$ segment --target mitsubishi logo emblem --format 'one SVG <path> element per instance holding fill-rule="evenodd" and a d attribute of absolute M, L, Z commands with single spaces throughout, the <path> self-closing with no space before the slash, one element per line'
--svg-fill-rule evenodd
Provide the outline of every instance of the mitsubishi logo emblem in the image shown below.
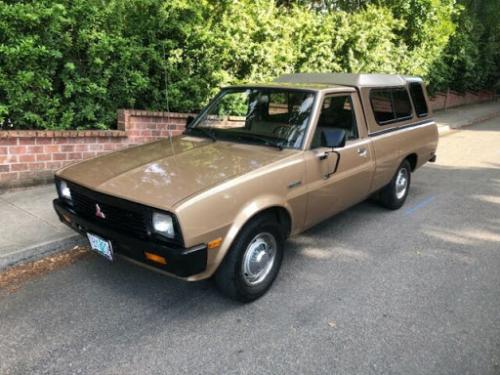
<path fill-rule="evenodd" d="M 95 206 L 96 209 L 95 216 L 102 219 L 106 219 L 106 215 L 102 212 L 100 207 L 97 203 Z"/>

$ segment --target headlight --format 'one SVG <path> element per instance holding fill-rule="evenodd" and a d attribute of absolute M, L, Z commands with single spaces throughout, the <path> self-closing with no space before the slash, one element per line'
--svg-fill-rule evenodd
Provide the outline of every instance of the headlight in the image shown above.
<path fill-rule="evenodd" d="M 174 238 L 175 236 L 174 225 L 172 217 L 170 215 L 158 213 L 154 212 L 152 219 L 153 228 L 155 232 L 164 236 L 168 238 Z"/>
<path fill-rule="evenodd" d="M 72 198 L 71 195 L 71 191 L 66 182 L 61 180 L 59 182 L 59 191 L 60 197 L 69 200 L 70 202 Z"/>

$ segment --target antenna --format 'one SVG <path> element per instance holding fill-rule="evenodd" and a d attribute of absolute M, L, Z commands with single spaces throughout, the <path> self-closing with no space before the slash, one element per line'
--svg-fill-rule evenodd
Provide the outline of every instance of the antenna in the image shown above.
<path fill-rule="evenodd" d="M 162 43 L 163 53 L 163 64 L 164 70 L 165 92 L 165 96 L 167 115 L 167 127 L 169 134 L 169 141 L 171 149 L 172 155 L 174 156 L 174 160 L 176 160 L 175 155 L 175 151 L 173 145 L 172 138 L 171 119 L 170 115 L 171 115 L 169 106 L 168 87 L 168 74 L 166 64 L 166 56 L 165 47 L 164 43 Z"/>
<path fill-rule="evenodd" d="M 165 91 L 165 98 L 167 114 L 167 122 L 168 124 L 169 138 L 171 142 L 172 136 L 171 122 L 170 113 L 169 103 L 168 88 L 168 74 L 166 64 L 166 56 L 165 47 L 164 43 L 162 43 L 163 53 L 163 60 Z"/>

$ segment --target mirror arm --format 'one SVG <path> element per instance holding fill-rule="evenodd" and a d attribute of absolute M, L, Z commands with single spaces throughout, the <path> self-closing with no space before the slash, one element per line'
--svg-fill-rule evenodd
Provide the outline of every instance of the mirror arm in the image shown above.
<path fill-rule="evenodd" d="M 341 154 L 337 151 L 332 148 L 331 152 L 337 155 L 337 158 L 334 169 L 333 171 L 329 173 L 324 176 L 324 179 L 328 179 L 331 176 L 337 172 L 341 156 Z M 325 152 L 327 156 L 329 154 Z"/>
<path fill-rule="evenodd" d="M 335 153 L 337 156 L 337 158 L 334 170 L 332 173 L 333 174 L 335 174 L 337 171 L 339 164 L 341 156 L 341 154 L 337 151 L 333 149 L 332 150 L 331 152 Z"/>

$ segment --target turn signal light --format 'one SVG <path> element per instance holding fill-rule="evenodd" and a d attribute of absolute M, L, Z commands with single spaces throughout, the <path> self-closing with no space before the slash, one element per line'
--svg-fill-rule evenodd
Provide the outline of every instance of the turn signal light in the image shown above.
<path fill-rule="evenodd" d="M 212 249 L 217 248 L 221 245 L 222 241 L 222 238 L 220 237 L 218 238 L 213 240 L 209 242 L 208 241 L 207 247 L 208 249 Z"/>
<path fill-rule="evenodd" d="M 145 252 L 145 257 L 149 260 L 159 264 L 166 265 L 167 263 L 166 259 L 164 257 L 153 253 Z"/>

